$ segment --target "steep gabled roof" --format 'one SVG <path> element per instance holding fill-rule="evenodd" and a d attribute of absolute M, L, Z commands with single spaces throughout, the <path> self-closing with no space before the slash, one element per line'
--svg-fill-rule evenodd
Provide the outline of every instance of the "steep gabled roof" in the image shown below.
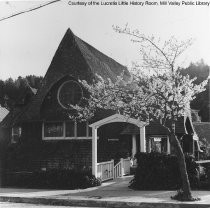
<path fill-rule="evenodd" d="M 6 117 L 9 112 L 7 109 L 1 106 L 0 107 L 0 122 Z"/>
<path fill-rule="evenodd" d="M 45 97 L 50 90 L 53 86 L 53 85 L 66 76 L 75 77 L 73 78 L 89 81 L 87 82 L 92 82 L 96 75 L 99 75 L 105 79 L 110 78 L 113 82 L 124 70 L 124 79 L 128 80 L 130 75 L 126 67 L 121 65 L 111 58 L 102 53 L 78 37 L 74 35 L 72 31 L 68 29 L 61 42 L 54 56 L 46 74 L 42 82 L 42 86 L 38 90 L 31 103 L 24 110 L 18 117 L 15 122 L 17 123 L 23 121 L 32 120 L 36 120 L 40 119 L 40 109 L 43 101 Z"/>
<path fill-rule="evenodd" d="M 9 112 L 2 120 L 2 122 L 0 119 L 1 125 L 2 127 L 7 128 L 8 128 L 14 124 L 19 117 L 25 110 L 27 107 L 27 106 L 32 99 L 33 97 L 36 93 L 36 89 L 31 87 L 29 86 L 31 85 L 27 85 L 27 87 L 23 92 L 18 98 L 15 103 L 15 107 L 9 111 Z"/>
<path fill-rule="evenodd" d="M 4 128 L 9 128 L 10 126 L 14 126 L 13 125 L 17 119 L 21 114 L 22 113 L 24 108 L 17 107 L 13 109 L 12 109 L 3 120 L 2 119 L 1 126 Z"/>
<path fill-rule="evenodd" d="M 124 70 L 124 79 L 127 80 L 130 76 L 130 75 L 126 67 L 124 66 L 123 66 L 111 58 L 107 56 L 79 38 L 75 36 L 75 38 L 80 49 L 85 59 L 90 67 L 91 67 L 92 73 L 96 74 L 96 73 L 106 79 L 107 78 L 112 79 L 110 80 L 115 81 L 117 76 L 119 76 Z"/>

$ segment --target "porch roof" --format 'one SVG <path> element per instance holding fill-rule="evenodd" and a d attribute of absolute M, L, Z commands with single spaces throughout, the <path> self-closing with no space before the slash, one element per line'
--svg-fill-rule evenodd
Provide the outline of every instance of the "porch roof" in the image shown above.
<path fill-rule="evenodd" d="M 124 116 L 124 115 L 119 114 L 115 114 L 113 115 L 112 115 L 103 119 L 93 123 L 90 125 L 88 125 L 92 128 L 98 128 L 103 125 L 110 123 L 117 122 L 124 122 L 128 123 L 133 124 L 140 128 L 147 125 L 147 123 L 145 122 L 140 121 L 140 120 Z"/>
<path fill-rule="evenodd" d="M 145 128 L 147 136 L 148 135 L 167 135 L 168 133 L 166 129 L 158 123 L 156 122 L 150 122 Z M 181 117 L 176 123 L 176 133 L 179 134 L 183 134 L 187 133 L 187 131 L 185 127 L 184 121 L 184 117 Z M 125 128 L 121 133 L 122 135 L 126 135 L 139 134 L 139 129 L 135 126 L 128 124 Z"/>

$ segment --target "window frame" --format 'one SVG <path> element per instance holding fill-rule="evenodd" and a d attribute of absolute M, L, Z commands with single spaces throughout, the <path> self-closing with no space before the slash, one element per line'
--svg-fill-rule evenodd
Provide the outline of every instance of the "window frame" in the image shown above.
<path fill-rule="evenodd" d="M 17 135 L 18 139 L 19 140 L 22 134 L 22 127 L 20 126 L 13 126 L 11 132 L 11 143 L 18 143 L 19 141 L 16 141 L 14 138 L 15 135 L 16 137 Z M 17 128 L 18 128 L 18 133 L 14 133 L 14 129 Z"/>
<path fill-rule="evenodd" d="M 148 146 L 149 144 L 148 149 L 148 151 L 151 152 L 152 148 L 151 139 L 157 138 L 161 138 L 161 142 L 160 140 L 161 144 L 161 154 L 162 152 L 162 139 L 166 139 L 166 153 L 169 154 L 170 154 L 171 150 L 170 151 L 171 148 L 170 147 L 169 136 L 167 135 L 149 135 L 149 139 L 148 144 L 149 142 Z"/>
<path fill-rule="evenodd" d="M 81 100 L 84 95 L 84 93 L 82 87 L 77 81 L 73 80 L 68 80 L 64 82 L 59 86 L 57 93 L 57 100 L 60 106 L 65 109 L 67 109 L 69 108 L 65 106 L 60 100 L 60 93 L 62 89 L 65 85 L 65 84 L 73 82 L 74 83 L 80 88 L 81 92 L 81 97 L 77 104 L 79 104 Z"/>
<path fill-rule="evenodd" d="M 43 122 L 42 125 L 42 139 L 45 140 L 60 140 L 64 139 L 65 127 L 63 124 L 63 122 L 59 121 L 46 121 L 48 122 Z M 60 136 L 53 137 L 49 137 L 45 136 L 45 124 L 47 123 L 62 123 L 63 129 L 63 136 L 59 137 Z"/>
<path fill-rule="evenodd" d="M 79 140 L 88 139 L 92 139 L 92 136 L 89 136 L 89 124 L 90 123 L 86 122 L 86 136 L 82 136 L 78 137 L 77 134 L 77 122 L 74 123 L 74 135 L 75 136 L 71 137 L 66 136 L 66 123 L 69 121 L 46 121 L 48 122 L 44 121 L 46 122 L 42 122 L 42 140 L 47 140 L 45 141 L 50 140 Z M 45 123 L 60 123 L 58 122 L 62 123 L 63 127 L 63 136 L 61 137 L 45 137 L 44 133 Z"/>

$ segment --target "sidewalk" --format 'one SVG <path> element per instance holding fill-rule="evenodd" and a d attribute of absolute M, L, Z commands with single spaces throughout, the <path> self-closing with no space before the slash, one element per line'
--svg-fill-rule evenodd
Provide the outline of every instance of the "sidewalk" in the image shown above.
<path fill-rule="evenodd" d="M 193 196 L 201 198 L 201 201 L 189 202 L 178 202 L 170 199 L 170 195 L 171 196 L 175 195 L 175 191 L 136 191 L 128 188 L 129 182 L 132 178 L 130 175 L 126 177 L 104 183 L 100 187 L 96 187 L 80 190 L 44 190 L 24 189 L 20 189 L 0 188 L 0 201 L 20 202 L 24 203 L 43 204 L 53 205 L 74 206 L 104 207 L 110 207 L 114 208 L 125 207 L 168 207 L 172 208 L 187 207 L 210 207 L 210 191 L 193 191 Z"/>

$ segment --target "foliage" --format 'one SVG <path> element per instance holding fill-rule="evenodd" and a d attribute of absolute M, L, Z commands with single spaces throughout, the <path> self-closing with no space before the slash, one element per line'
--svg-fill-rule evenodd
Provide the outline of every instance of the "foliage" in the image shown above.
<path fill-rule="evenodd" d="M 115 26 L 115 30 L 120 33 L 131 35 L 134 39 L 133 41 L 140 44 L 140 54 L 142 57 L 142 64 L 134 67 L 131 71 L 131 78 L 127 83 L 123 79 L 123 74 L 119 76 L 116 82 L 112 84 L 111 80 L 103 80 L 100 76 L 94 84 L 89 84 L 85 81 L 81 81 L 84 87 L 89 91 L 90 95 L 88 98 L 85 98 L 84 106 L 71 106 L 77 110 L 78 114 L 73 116 L 77 119 L 89 120 L 96 113 L 96 109 L 111 109 L 129 117 L 137 118 L 144 121 L 148 119 L 157 121 L 164 125 L 169 124 L 168 129 L 170 129 L 172 122 L 189 112 L 190 108 L 190 102 L 194 99 L 196 95 L 205 90 L 205 85 L 207 84 L 207 80 L 205 80 L 199 84 L 195 84 L 194 82 L 197 78 L 190 79 L 189 75 L 183 76 L 178 69 L 177 60 L 182 53 L 192 44 L 192 40 L 182 41 L 177 41 L 174 37 L 162 43 L 154 37 L 147 37 L 136 30 L 132 32 L 126 27 L 125 29 L 121 29 Z M 151 73 L 147 73 L 149 69 Z"/>
<path fill-rule="evenodd" d="M 209 77 L 209 67 L 201 58 L 201 60 L 195 63 L 190 63 L 189 67 L 185 68 L 181 68 L 179 69 L 180 71 L 183 75 L 187 75 L 187 73 L 190 77 L 192 79 L 196 77 L 198 78 L 194 81 L 195 84 L 199 84 L 205 80 Z"/>
<path fill-rule="evenodd" d="M 0 80 L 0 105 L 5 107 L 9 109 L 9 110 L 13 108 L 16 104 L 20 97 L 25 95 L 25 91 L 30 87 L 36 89 L 37 89 L 41 86 L 41 82 L 43 78 L 41 76 L 39 77 L 33 75 L 29 75 L 29 76 L 24 77 L 26 78 L 20 76 L 16 79 L 14 80 L 11 78 L 8 79 L 4 81 L 2 80 Z"/>
<path fill-rule="evenodd" d="M 74 169 L 70 170 L 66 169 L 67 170 L 54 169 L 50 169 L 46 171 L 20 172 L 8 173 L 7 175 L 6 182 L 5 186 L 21 187 L 28 188 L 37 188 L 64 189 L 69 189 L 86 188 L 90 187 L 99 186 L 101 185 L 101 180 L 92 175 L 90 171 L 83 170 L 83 171 Z"/>
<path fill-rule="evenodd" d="M 182 68 L 183 69 L 179 69 L 181 74 L 184 75 L 189 75 L 191 79 L 196 78 L 197 78 L 194 82 L 194 84 L 200 84 L 210 76 L 210 69 L 208 65 L 203 62 L 205 61 L 201 60 L 200 61 L 200 62 L 195 63 L 191 63 L 186 69 Z M 205 88 L 207 89 L 203 92 L 195 96 L 197 97 L 191 102 L 191 106 L 194 110 L 195 109 L 199 110 L 199 113 L 202 119 L 202 121 L 210 121 L 209 114 L 210 116 L 210 108 L 208 107 L 210 103 L 209 94 L 210 94 L 209 89 L 210 91 L 210 80 L 209 80 Z"/>
<path fill-rule="evenodd" d="M 113 83 L 109 80 L 104 80 L 100 77 L 99 81 L 91 85 L 85 81 L 81 81 L 84 87 L 89 91 L 90 95 L 88 98 L 83 98 L 86 104 L 83 106 L 71 106 L 77 110 L 76 119 L 83 120 L 81 119 L 88 120 L 95 115 L 97 109 L 111 109 L 129 117 L 137 118 L 144 121 L 148 119 L 157 121 L 164 125 L 171 120 L 176 120 L 185 114 L 189 109 L 189 102 L 194 99 L 194 96 L 205 89 L 204 87 L 207 82 L 203 82 L 199 85 L 193 84 L 194 79 L 190 79 L 188 75 L 186 76 L 181 75 L 179 71 L 172 72 L 168 72 L 163 74 L 149 76 L 145 75 L 138 77 L 137 74 L 133 74 L 133 79 L 127 82 L 123 81 L 123 75 L 119 76 L 117 81 Z"/>
<path fill-rule="evenodd" d="M 210 167 L 208 162 L 200 164 L 199 163 L 199 168 L 200 184 L 200 190 L 210 190 Z"/>
<path fill-rule="evenodd" d="M 177 158 L 175 155 L 166 155 L 162 153 L 157 153 L 138 153 L 136 156 L 138 166 L 133 181 L 132 179 L 130 187 L 135 189 L 144 190 L 157 190 L 180 189 L 182 184 L 180 174 Z M 198 166 L 195 162 L 194 158 L 190 155 L 186 155 L 185 157 L 189 179 L 192 188 L 198 188 Z"/>

